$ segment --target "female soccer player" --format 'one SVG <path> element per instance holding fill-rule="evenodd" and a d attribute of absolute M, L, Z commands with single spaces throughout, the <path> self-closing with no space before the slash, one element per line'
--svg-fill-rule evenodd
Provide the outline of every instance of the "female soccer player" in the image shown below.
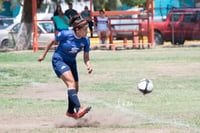
<path fill-rule="evenodd" d="M 66 113 L 67 116 L 72 117 L 76 119 L 81 117 L 85 115 L 91 108 L 91 107 L 84 108 L 80 106 L 80 104 L 79 99 L 77 95 L 78 91 L 78 75 L 76 61 L 76 57 L 77 53 L 81 51 L 83 48 L 84 52 L 83 57 L 84 57 L 84 61 L 87 67 L 87 68 L 89 75 L 92 71 L 91 65 L 89 57 L 89 51 L 90 41 L 88 37 L 87 38 L 87 33 L 88 25 L 86 20 L 82 19 L 78 16 L 75 16 L 71 21 L 72 27 L 73 25 L 73 30 L 64 30 L 58 33 L 55 38 L 48 42 L 47 46 L 44 52 L 38 59 L 38 61 L 42 61 L 45 57 L 48 51 L 54 42 L 59 42 L 59 44 L 53 55 L 52 60 L 53 69 L 58 77 L 61 78 L 66 85 L 68 89 L 68 109 Z M 74 109 L 76 110 L 74 113 Z"/>

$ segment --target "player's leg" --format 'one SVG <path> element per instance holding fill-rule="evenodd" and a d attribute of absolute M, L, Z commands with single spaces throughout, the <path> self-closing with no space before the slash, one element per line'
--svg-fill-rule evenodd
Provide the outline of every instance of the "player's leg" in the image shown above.
<path fill-rule="evenodd" d="M 71 71 L 67 71 L 63 73 L 60 77 L 67 86 L 68 88 L 68 111 L 66 111 L 70 114 L 74 114 L 74 109 L 75 107 L 76 111 L 79 111 L 80 107 L 80 103 L 76 92 L 76 84 L 75 82 Z"/>
<path fill-rule="evenodd" d="M 78 80 L 79 82 L 78 73 L 77 66 L 76 62 L 74 63 L 73 63 L 69 65 L 73 76 L 74 77 L 75 85 L 76 92 L 78 95 L 79 88 L 79 84 Z M 75 112 L 77 113 L 77 118 L 83 117 L 91 108 L 92 107 L 83 108 L 83 106 L 81 106 L 79 110 L 80 111 Z"/>
<path fill-rule="evenodd" d="M 78 96 L 76 96 L 75 97 L 75 101 L 73 98 L 69 98 L 75 93 L 75 95 L 76 95 L 76 88 L 74 87 L 76 87 L 74 78 L 72 73 L 70 69 L 70 66 L 68 65 L 59 58 L 59 56 L 54 55 L 52 61 L 52 63 L 54 70 L 58 77 L 60 77 L 66 85 L 68 89 L 67 91 L 68 95 L 69 102 L 68 107 L 68 111 L 66 112 L 72 115 L 73 114 L 77 115 L 74 112 L 74 108 L 76 107 L 78 111 L 80 107 L 80 103 L 78 99 L 79 98 L 76 98 Z"/>
<path fill-rule="evenodd" d="M 67 86 L 68 88 L 68 94 L 69 104 L 67 114 L 66 112 L 67 116 L 69 116 L 75 118 L 79 118 L 85 115 L 91 108 L 92 107 L 88 108 L 84 109 L 85 108 L 81 108 L 79 99 L 77 95 L 78 91 L 78 75 L 76 63 L 72 64 L 69 65 L 69 66 L 71 70 L 69 71 L 64 72 L 60 77 L 61 77 L 61 78 Z M 74 112 L 74 107 L 76 111 L 76 113 L 74 113 Z"/>

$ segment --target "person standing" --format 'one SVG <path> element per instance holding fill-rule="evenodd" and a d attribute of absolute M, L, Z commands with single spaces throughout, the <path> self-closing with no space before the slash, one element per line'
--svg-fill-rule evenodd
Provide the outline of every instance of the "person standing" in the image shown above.
<path fill-rule="evenodd" d="M 88 10 L 88 6 L 85 6 L 84 9 L 85 10 L 81 12 L 82 19 L 83 17 L 88 23 L 90 31 L 90 37 L 93 37 L 93 26 L 92 28 L 93 24 L 90 14 L 90 11 Z"/>
<path fill-rule="evenodd" d="M 92 73 L 93 69 L 92 69 L 89 56 L 90 42 L 89 38 L 87 36 L 87 30 L 88 26 L 87 21 L 79 17 L 80 16 L 76 16 L 72 18 L 71 23 L 73 27 L 73 31 L 72 29 L 67 30 L 63 30 L 57 34 L 55 38 L 49 41 L 46 47 L 44 52 L 38 59 L 39 63 L 42 59 L 43 61 L 48 51 L 54 42 L 59 42 L 59 44 L 52 57 L 52 65 L 55 72 L 58 77 L 61 78 L 66 85 L 68 90 L 67 89 L 68 97 L 68 109 L 66 113 L 67 116 L 75 118 L 75 119 L 83 117 L 91 108 L 92 107 L 89 107 L 85 108 L 81 107 L 79 99 L 77 95 L 79 89 L 78 86 L 78 76 L 76 58 L 77 54 L 82 50 L 84 51 L 83 54 L 84 61 L 87 68 L 89 74 Z"/>
<path fill-rule="evenodd" d="M 53 21 L 55 26 L 55 35 L 60 31 L 64 30 L 68 30 L 69 28 L 69 20 L 67 16 L 66 17 L 62 11 L 62 9 L 60 5 L 57 5 L 56 11 L 54 12 L 54 16 L 52 18 Z"/>
<path fill-rule="evenodd" d="M 69 10 L 68 8 L 65 12 L 65 16 L 66 16 L 71 20 L 73 16 L 78 15 L 77 11 L 74 9 L 73 10 L 73 6 L 71 2 L 69 2 L 68 5 Z"/>

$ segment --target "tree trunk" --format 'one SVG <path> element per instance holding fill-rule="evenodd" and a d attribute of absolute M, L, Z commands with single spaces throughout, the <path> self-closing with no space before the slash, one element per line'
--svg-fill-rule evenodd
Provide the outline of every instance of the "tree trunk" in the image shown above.
<path fill-rule="evenodd" d="M 28 23 L 22 22 L 21 25 L 20 29 L 17 36 L 17 42 L 15 48 L 17 50 L 26 50 L 30 48 L 31 48 L 32 31 L 32 28 L 29 27 L 32 27 L 32 23 Z"/>
<path fill-rule="evenodd" d="M 30 48 L 31 47 L 32 31 L 32 0 L 24 0 L 23 12 L 22 14 L 21 25 L 20 29 L 18 33 L 17 42 L 15 48 L 17 50 L 26 50 Z"/>

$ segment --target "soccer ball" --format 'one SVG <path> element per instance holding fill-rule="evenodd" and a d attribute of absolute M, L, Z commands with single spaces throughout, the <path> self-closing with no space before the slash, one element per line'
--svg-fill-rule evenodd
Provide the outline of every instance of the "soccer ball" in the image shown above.
<path fill-rule="evenodd" d="M 137 87 L 139 91 L 143 93 L 144 95 L 152 92 L 153 90 L 153 82 L 151 80 L 147 79 L 143 79 L 141 80 L 140 80 Z"/>

